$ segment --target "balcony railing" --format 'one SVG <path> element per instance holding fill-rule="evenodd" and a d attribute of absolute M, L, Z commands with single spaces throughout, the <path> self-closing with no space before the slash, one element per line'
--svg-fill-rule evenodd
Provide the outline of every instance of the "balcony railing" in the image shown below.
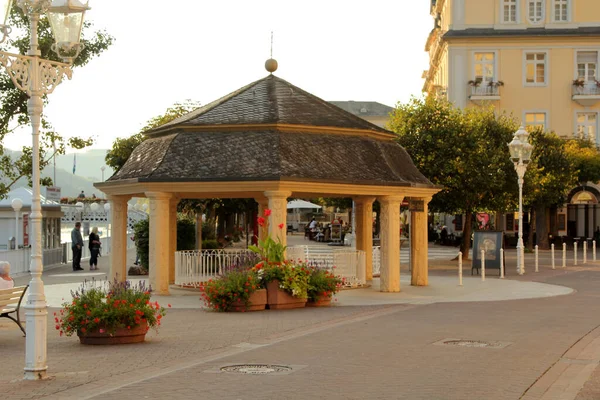
<path fill-rule="evenodd" d="M 593 85 L 589 85 L 579 86 L 573 85 L 572 88 L 572 95 L 575 96 L 600 96 L 600 88 L 598 85 L 594 84 Z"/>
<path fill-rule="evenodd" d="M 478 86 L 471 86 L 471 97 L 500 97 L 500 90 L 498 85 L 490 85 L 485 83 Z"/>

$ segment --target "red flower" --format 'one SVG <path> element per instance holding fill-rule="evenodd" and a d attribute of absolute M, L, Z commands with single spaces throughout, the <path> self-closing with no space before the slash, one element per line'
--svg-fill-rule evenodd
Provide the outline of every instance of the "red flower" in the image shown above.
<path fill-rule="evenodd" d="M 168 308 L 171 308 L 171 304 L 168 304 Z"/>
<path fill-rule="evenodd" d="M 84 327 L 82 327 L 81 330 L 81 332 L 85 333 L 86 332 L 86 328 Z"/>
<path fill-rule="evenodd" d="M 91 311 L 88 310 L 86 313 L 87 316 L 90 316 L 91 315 Z"/>
<path fill-rule="evenodd" d="M 284 225 L 283 223 L 282 223 L 278 225 L 279 229 L 283 229 Z"/>
<path fill-rule="evenodd" d="M 96 317 L 94 320 L 95 323 L 99 323 L 100 319 L 99 321 L 99 318 Z"/>
<path fill-rule="evenodd" d="M 60 330 L 60 325 L 56 324 L 58 325 L 55 326 L 56 330 Z"/>
<path fill-rule="evenodd" d="M 269 209 L 265 209 L 264 211 L 264 215 L 265 217 L 269 217 L 271 214 L 271 210 Z"/>
<path fill-rule="evenodd" d="M 259 226 L 263 227 L 265 223 L 265 218 L 261 217 L 259 217 L 258 216 L 257 221 L 259 225 Z"/>

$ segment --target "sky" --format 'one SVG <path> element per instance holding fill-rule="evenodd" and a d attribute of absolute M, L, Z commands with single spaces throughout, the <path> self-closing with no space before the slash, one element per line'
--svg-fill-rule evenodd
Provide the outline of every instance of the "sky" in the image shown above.
<path fill-rule="evenodd" d="M 93 148 L 110 148 L 117 137 L 127 137 L 136 133 L 153 117 L 162 114 L 172 104 L 189 99 L 206 104 L 267 75 L 263 65 L 270 55 L 270 35 L 274 32 L 273 57 L 280 63 L 275 75 L 327 101 L 375 101 L 391 106 L 421 94 L 423 70 L 428 69 L 428 57 L 424 49 L 426 38 L 433 25 L 429 12 L 429 1 L 396 0 L 344 1 L 340 0 L 300 1 L 268 0 L 227 0 L 209 1 L 187 0 L 91 0 L 86 19 L 94 24 L 93 29 L 104 29 L 117 39 L 107 51 L 84 67 L 75 70 L 71 81 L 64 81 L 50 97 L 44 112 L 59 133 L 66 137 L 93 136 L 96 140 Z M 14 150 L 30 143 L 29 129 L 5 137 L 5 146 Z"/>

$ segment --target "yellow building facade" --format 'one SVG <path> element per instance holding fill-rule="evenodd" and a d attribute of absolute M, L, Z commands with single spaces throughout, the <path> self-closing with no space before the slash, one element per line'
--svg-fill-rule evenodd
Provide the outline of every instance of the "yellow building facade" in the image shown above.
<path fill-rule="evenodd" d="M 459 108 L 492 104 L 499 112 L 506 112 L 527 126 L 539 126 L 548 131 L 553 131 L 563 138 L 579 137 L 588 139 L 600 146 L 600 75 L 597 70 L 600 60 L 600 0 L 431 0 L 430 11 L 435 23 L 425 45 L 430 57 L 429 69 L 422 74 L 425 81 L 423 90 L 429 95 L 445 96 Z M 594 196 L 588 201 L 588 195 L 580 196 L 581 188 L 573 190 L 569 199 L 571 206 L 558 210 L 558 226 L 557 234 L 578 237 L 591 237 L 596 226 L 600 225 L 600 210 L 596 211 L 600 192 L 600 186 L 589 183 L 585 188 Z"/>

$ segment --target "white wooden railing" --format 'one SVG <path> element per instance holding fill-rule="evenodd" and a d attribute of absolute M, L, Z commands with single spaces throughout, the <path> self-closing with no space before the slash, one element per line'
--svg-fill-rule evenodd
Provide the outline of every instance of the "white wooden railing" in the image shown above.
<path fill-rule="evenodd" d="M 175 284 L 183 286 L 199 287 L 201 283 L 206 282 L 219 276 L 243 262 L 253 255 L 252 251 L 243 249 L 244 250 L 225 250 L 179 251 L 175 253 L 175 267 L 176 271 Z"/>

